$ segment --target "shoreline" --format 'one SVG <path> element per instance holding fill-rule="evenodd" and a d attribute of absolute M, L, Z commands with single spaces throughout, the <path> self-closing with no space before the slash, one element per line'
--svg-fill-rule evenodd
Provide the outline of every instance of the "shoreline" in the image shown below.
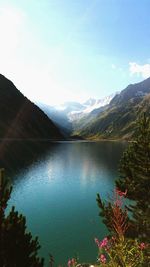
<path fill-rule="evenodd" d="M 116 139 L 108 139 L 104 138 L 98 139 L 71 139 L 71 138 L 60 140 L 62 139 L 50 139 L 46 138 L 46 139 L 41 138 L 35 139 L 31 138 L 27 139 L 21 138 L 1 138 L 0 141 L 0 143 L 7 141 L 10 142 L 14 142 L 12 141 L 19 142 L 40 142 L 38 141 L 43 142 L 53 142 L 51 143 L 60 142 L 65 142 L 63 143 L 68 142 L 99 142 L 103 141 L 104 142 L 133 142 L 132 140 L 120 139 L 122 138 Z"/>

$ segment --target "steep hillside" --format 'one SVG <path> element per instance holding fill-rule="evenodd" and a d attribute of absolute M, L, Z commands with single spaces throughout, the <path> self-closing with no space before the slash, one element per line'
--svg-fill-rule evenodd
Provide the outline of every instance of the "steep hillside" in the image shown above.
<path fill-rule="evenodd" d="M 98 138 L 119 139 L 117 138 L 126 139 L 131 139 L 134 134 L 135 130 L 135 122 L 139 114 L 143 111 L 147 112 L 150 110 L 149 106 L 150 92 L 150 78 L 136 84 L 130 85 L 126 88 L 119 94 L 118 94 L 111 100 L 110 104 L 106 107 L 104 111 L 97 113 L 97 115 L 93 117 L 90 113 L 90 119 L 88 119 L 88 123 L 84 124 L 82 128 L 76 128 L 73 134 L 78 134 L 86 138 L 91 138 L 91 139 L 95 138 L 100 139 Z"/>
<path fill-rule="evenodd" d="M 37 104 L 41 110 L 45 111 L 44 112 L 55 124 L 56 125 L 58 126 L 63 135 L 68 136 L 69 136 L 72 131 L 72 124 L 67 116 L 66 112 L 62 110 L 63 111 L 59 110 L 55 109 L 55 108 L 50 106 L 43 103 L 37 102 Z"/>
<path fill-rule="evenodd" d="M 63 136 L 53 122 L 34 104 L 30 101 L 16 88 L 12 82 L 0 74 L 0 139 L 6 138 L 21 139 L 50 139 L 54 140 L 59 139 L 63 139 Z"/>
<path fill-rule="evenodd" d="M 61 131 L 66 137 L 70 137 L 71 133 L 72 133 L 74 128 L 76 129 L 78 128 L 79 129 L 91 121 L 91 114 L 93 115 L 92 118 L 96 116 L 99 112 L 103 111 L 110 102 L 114 96 L 117 94 L 112 94 L 102 99 L 98 99 L 90 98 L 85 102 L 81 104 L 82 103 L 76 102 L 66 102 L 58 106 L 52 106 L 39 102 L 36 103 L 45 114 L 52 119 L 53 122 L 58 126 Z"/>

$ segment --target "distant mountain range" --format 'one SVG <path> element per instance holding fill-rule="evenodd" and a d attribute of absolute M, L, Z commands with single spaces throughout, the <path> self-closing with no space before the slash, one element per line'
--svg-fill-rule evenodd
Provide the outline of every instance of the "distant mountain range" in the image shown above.
<path fill-rule="evenodd" d="M 106 97 L 102 99 L 97 99 L 99 100 L 92 98 L 88 99 L 87 101 L 81 104 L 82 103 L 74 102 L 65 102 L 64 104 L 57 106 L 50 106 L 40 102 L 35 103 L 46 113 L 48 117 L 52 119 L 55 124 L 61 129 L 62 133 L 66 135 L 67 136 L 71 134 L 74 130 L 75 126 L 80 119 L 86 120 L 87 116 L 93 112 L 93 111 L 96 112 L 96 110 L 101 109 L 103 110 L 103 107 L 108 105 L 116 93 Z"/>
<path fill-rule="evenodd" d="M 40 140 L 51 140 L 78 139 L 92 139 L 96 140 L 103 139 L 116 139 L 131 140 L 134 136 L 137 117 L 144 112 L 150 115 L 150 78 L 147 79 L 139 83 L 129 85 L 119 93 L 116 93 L 103 99 L 95 99 L 91 98 L 82 104 L 77 102 L 67 102 L 60 106 L 51 107 L 42 103 L 38 103 L 38 107 L 24 96 L 15 86 L 12 82 L 0 74 L 0 159 L 0 166 L 14 170 L 14 166 L 24 166 L 27 164 L 32 163 L 34 159 L 49 149 L 53 149 L 52 143 L 50 144 L 40 142 Z M 14 142 L 13 139 L 22 140 L 22 142 Z M 38 142 L 32 142 L 28 140 L 33 140 Z"/>
<path fill-rule="evenodd" d="M 87 119 L 86 123 L 82 121 L 82 119 L 77 122 L 77 126 L 74 129 L 74 134 L 78 134 L 85 138 L 96 139 L 106 138 L 107 139 L 125 139 L 130 140 L 134 135 L 135 131 L 136 123 L 135 123 L 139 115 L 144 112 L 150 115 L 150 78 L 138 83 L 129 85 L 112 99 L 108 105 L 104 107 L 104 110 L 99 110 L 95 116 L 94 116 L 93 112 L 90 113 Z"/>
<path fill-rule="evenodd" d="M 102 99 L 98 99 L 91 98 L 82 104 L 77 102 L 67 102 L 59 106 L 50 106 L 43 103 L 36 103 L 36 105 L 26 98 L 15 86 L 12 82 L 0 74 L 0 139 L 22 139 L 26 140 L 31 139 L 37 140 L 39 139 L 62 140 L 65 138 L 76 137 L 90 139 L 130 139 L 134 136 L 135 128 L 135 122 L 140 114 L 146 111 L 149 115 L 150 109 L 150 78 L 138 83 L 129 85 L 119 93 L 113 94 Z"/>
<path fill-rule="evenodd" d="M 15 86 L 12 82 L 0 74 L 0 139 L 40 139 L 46 139 L 57 140 L 63 139 L 63 135 L 61 134 L 59 130 L 56 126 L 48 117 L 48 116 L 22 94 Z"/>
<path fill-rule="evenodd" d="M 139 115 L 144 111 L 149 113 L 150 109 L 150 78 L 138 83 L 129 85 L 123 90 L 119 93 L 116 93 L 101 100 L 102 99 L 97 100 L 92 98 L 88 99 L 85 103 L 81 104 L 76 102 L 67 102 L 60 106 L 52 107 L 47 106 L 43 104 L 38 103 L 39 107 L 59 126 L 63 133 L 70 135 L 77 136 L 88 139 L 121 139 L 130 140 L 134 136 L 135 130 L 135 123 Z"/>

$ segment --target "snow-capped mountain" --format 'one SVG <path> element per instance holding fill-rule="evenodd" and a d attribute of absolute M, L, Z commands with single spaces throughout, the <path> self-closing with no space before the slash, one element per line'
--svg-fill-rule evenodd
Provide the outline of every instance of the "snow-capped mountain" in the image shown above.
<path fill-rule="evenodd" d="M 73 110 L 72 111 L 68 113 L 68 118 L 72 121 L 79 119 L 92 112 L 93 111 L 98 109 L 109 104 L 112 99 L 116 94 L 117 93 L 104 97 L 103 99 L 98 99 L 90 98 L 85 102 L 82 104 L 81 109 L 77 109 Z"/>
<path fill-rule="evenodd" d="M 116 94 L 112 94 L 112 95 L 106 97 L 102 99 L 98 99 L 90 98 L 85 102 L 84 103 L 72 102 L 66 102 L 61 105 L 54 106 L 50 106 L 40 102 L 36 103 L 45 113 L 48 117 L 52 119 L 55 124 L 62 130 L 63 134 L 67 131 L 67 133 L 72 131 L 73 125 L 80 119 L 86 117 L 91 113 L 94 112 L 95 115 L 97 113 L 95 112 L 100 112 L 99 108 L 100 109 L 105 106 L 109 104 L 112 99 Z"/>
<path fill-rule="evenodd" d="M 93 111 L 94 110 L 109 104 L 112 99 L 115 95 L 116 94 L 112 94 L 112 95 L 104 97 L 103 99 L 96 100 L 91 102 L 91 106 L 90 104 L 90 100 L 89 102 L 89 106 L 88 104 L 87 107 L 84 111 L 84 113 L 89 113 Z"/>

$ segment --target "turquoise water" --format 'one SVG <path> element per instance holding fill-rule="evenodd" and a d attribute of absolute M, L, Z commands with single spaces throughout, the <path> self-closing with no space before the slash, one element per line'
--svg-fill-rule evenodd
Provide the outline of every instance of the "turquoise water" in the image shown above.
<path fill-rule="evenodd" d="M 105 200 L 112 192 L 114 185 L 114 181 L 117 175 L 117 166 L 121 155 L 124 149 L 126 144 L 117 142 L 60 142 L 40 158 L 36 160 L 33 164 L 24 168 L 13 177 L 13 192 L 8 206 L 15 205 L 17 210 L 25 215 L 27 219 L 27 226 L 34 236 L 38 234 L 40 243 L 42 247 L 40 253 L 45 259 L 45 266 L 48 267 L 48 254 L 50 253 L 54 256 L 55 262 L 55 266 L 62 265 L 66 265 L 68 258 L 78 255 L 80 261 L 92 262 L 96 260 L 97 254 L 97 249 L 94 240 L 95 237 L 102 238 L 107 234 L 107 230 L 102 223 L 101 219 L 98 215 L 99 211 L 96 202 L 96 194 L 98 191 Z"/>

